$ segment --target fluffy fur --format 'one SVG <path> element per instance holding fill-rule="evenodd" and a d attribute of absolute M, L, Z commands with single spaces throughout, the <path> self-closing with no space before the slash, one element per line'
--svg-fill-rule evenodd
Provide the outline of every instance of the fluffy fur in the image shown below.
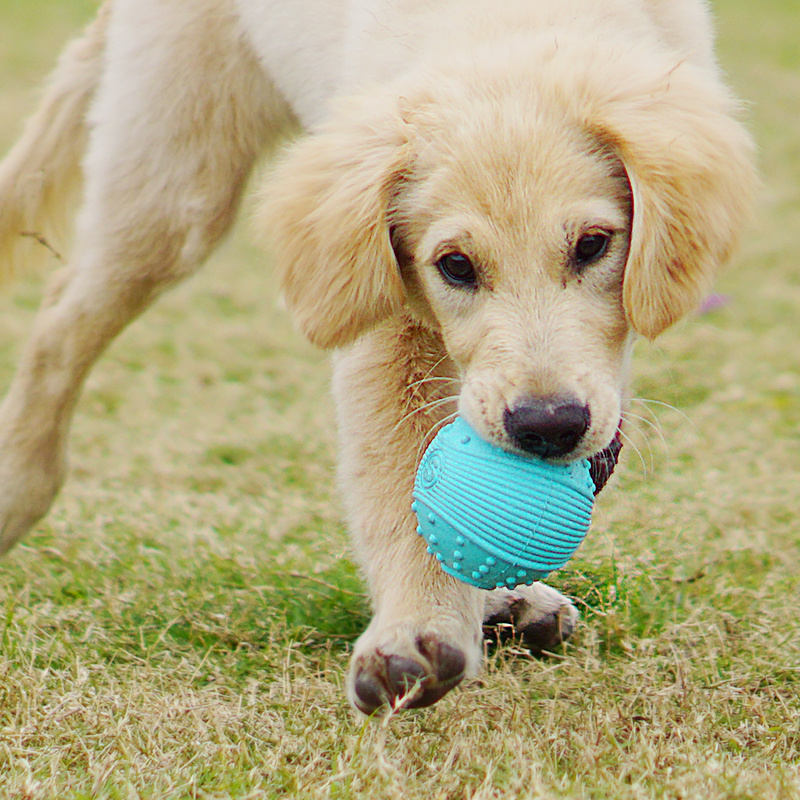
<path fill-rule="evenodd" d="M 65 52 L 39 109 L 0 168 L 0 273 L 7 276 L 51 230 L 81 174 L 84 190 L 68 267 L 54 278 L 0 413 L 0 544 L 7 549 L 47 511 L 64 477 L 68 423 L 86 374 L 112 338 L 162 291 L 196 269 L 228 229 L 253 162 L 287 130 L 306 129 L 266 181 L 256 225 L 269 239 L 288 303 L 302 332 L 322 347 L 336 348 L 334 385 L 341 436 L 341 480 L 354 547 L 371 592 L 375 616 L 356 646 L 348 680 L 349 700 L 365 713 L 385 705 L 429 705 L 479 667 L 482 616 L 524 619 L 554 635 L 568 633 L 576 615 L 565 599 L 542 586 L 488 596 L 446 576 L 426 554 L 409 508 L 418 455 L 437 426 L 458 410 L 486 437 L 503 447 L 565 460 L 597 454 L 614 438 L 621 417 L 633 337 L 657 335 L 696 306 L 732 249 L 746 217 L 754 183 L 752 146 L 715 64 L 708 12 L 702 0 L 285 0 L 110 0 L 84 35 Z"/>

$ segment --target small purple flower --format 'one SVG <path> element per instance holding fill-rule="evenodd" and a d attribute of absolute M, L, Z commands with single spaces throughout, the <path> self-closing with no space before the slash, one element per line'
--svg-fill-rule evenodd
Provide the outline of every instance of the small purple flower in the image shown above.
<path fill-rule="evenodd" d="M 715 311 L 729 304 L 730 300 L 730 297 L 726 295 L 718 293 L 711 293 L 704 299 L 698 308 L 697 313 L 701 315 Z"/>

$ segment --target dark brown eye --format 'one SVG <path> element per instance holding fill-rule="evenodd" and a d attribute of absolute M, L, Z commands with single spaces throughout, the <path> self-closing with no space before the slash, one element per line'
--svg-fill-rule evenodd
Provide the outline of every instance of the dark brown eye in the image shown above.
<path fill-rule="evenodd" d="M 575 248 L 575 260 L 577 264 L 581 268 L 599 259 L 606 253 L 611 237 L 609 234 L 601 232 L 588 233 L 580 237 Z"/>
<path fill-rule="evenodd" d="M 473 288 L 477 282 L 477 276 L 474 268 L 469 258 L 461 253 L 455 252 L 444 255 L 436 264 L 439 271 L 445 280 L 453 286 L 461 288 Z"/>

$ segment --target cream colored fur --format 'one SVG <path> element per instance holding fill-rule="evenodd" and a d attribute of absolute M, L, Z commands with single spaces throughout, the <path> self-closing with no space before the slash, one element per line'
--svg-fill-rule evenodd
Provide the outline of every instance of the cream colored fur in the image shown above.
<path fill-rule="evenodd" d="M 85 375 L 113 337 L 167 287 L 195 270 L 228 229 L 253 161 L 290 128 L 306 128 L 261 190 L 264 201 L 256 223 L 270 241 L 288 303 L 305 335 L 323 347 L 337 348 L 334 388 L 341 434 L 341 480 L 355 551 L 369 585 L 376 615 L 356 646 L 347 687 L 357 708 L 431 703 L 480 665 L 480 619 L 510 595 L 486 595 L 446 576 L 424 551 L 409 506 L 417 459 L 434 430 L 457 409 L 488 439 L 514 450 L 505 415 L 529 400 L 571 397 L 591 418 L 585 433 L 563 459 L 591 456 L 609 444 L 620 421 L 633 336 L 654 337 L 696 306 L 735 244 L 754 187 L 751 144 L 715 63 L 710 20 L 703 0 L 217 0 L 110 0 L 82 38 L 65 52 L 38 111 L 0 168 L 0 274 L 8 275 L 49 237 L 82 168 L 84 193 L 67 268 L 54 278 L 0 413 L 0 546 L 7 549 L 47 511 L 64 477 L 68 427 Z M 455 252 L 470 257 L 479 277 L 466 289 L 443 278 L 441 258 Z M 594 263 L 577 264 L 577 243 L 600 231 L 609 247 Z M 543 619 L 560 603 L 543 587 L 517 594 Z"/>
<path fill-rule="evenodd" d="M 47 87 L 37 112 L 28 122 L 21 139 L 0 165 L 0 184 L 4 192 L 0 208 L 0 281 L 7 281 L 21 268 L 29 269 L 63 249 L 69 237 L 65 230 L 69 206 L 77 201 L 82 179 L 80 163 L 87 141 L 85 118 L 100 78 L 105 45 L 105 36 L 110 6 L 103 6 L 84 37 L 76 40 L 65 50 Z"/>

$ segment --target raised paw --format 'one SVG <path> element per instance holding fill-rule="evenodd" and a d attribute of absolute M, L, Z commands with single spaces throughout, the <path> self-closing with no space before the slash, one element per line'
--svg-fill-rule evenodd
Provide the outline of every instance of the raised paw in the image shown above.
<path fill-rule="evenodd" d="M 520 586 L 514 589 L 497 589 L 487 594 L 483 626 L 484 636 L 491 641 L 519 640 L 535 655 L 552 650 L 570 638 L 575 629 L 579 616 L 578 611 L 568 598 L 545 584 L 538 582 L 530 586 Z"/>
<path fill-rule="evenodd" d="M 380 709 L 409 709 L 430 706 L 462 681 L 463 677 L 476 674 L 480 656 L 479 646 L 474 641 L 462 646 L 446 642 L 440 634 L 429 631 L 415 634 L 404 626 L 398 626 L 377 636 L 368 630 L 357 645 L 348 676 L 348 694 L 351 704 L 364 714 L 371 714 Z"/>

